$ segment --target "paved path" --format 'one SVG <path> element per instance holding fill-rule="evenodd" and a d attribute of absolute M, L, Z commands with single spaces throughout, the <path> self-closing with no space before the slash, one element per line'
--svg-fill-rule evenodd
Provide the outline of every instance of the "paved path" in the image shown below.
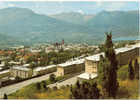
<path fill-rule="evenodd" d="M 4 87 L 0 88 L 0 98 L 2 98 L 5 92 L 7 95 L 8 95 L 15 92 L 20 89 L 24 87 L 33 83 L 40 82 L 49 78 L 49 75 L 52 74 L 51 72 L 50 74 L 48 74 L 38 77 L 28 80 L 15 84 Z M 55 73 L 54 72 L 54 74 L 55 74 Z"/>

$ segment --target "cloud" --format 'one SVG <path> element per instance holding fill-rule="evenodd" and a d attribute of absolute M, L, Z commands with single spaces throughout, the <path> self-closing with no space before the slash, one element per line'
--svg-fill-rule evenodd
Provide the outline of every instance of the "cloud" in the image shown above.
<path fill-rule="evenodd" d="M 11 7 L 15 7 L 16 5 L 12 3 L 8 3 L 6 2 L 0 1 L 0 8 L 4 8 Z"/>
<path fill-rule="evenodd" d="M 1 1 L 0 2 L 0 8 L 4 8 L 5 7 L 5 3 Z"/>
<path fill-rule="evenodd" d="M 100 1 L 97 1 L 94 7 L 96 9 L 104 9 L 102 10 L 112 11 L 119 10 L 127 5 L 127 3 L 125 2 L 105 2 L 98 0 Z"/>
<path fill-rule="evenodd" d="M 16 5 L 9 3 L 11 4 L 6 5 L 9 7 L 15 7 Z"/>
<path fill-rule="evenodd" d="M 126 3 L 122 2 L 112 2 L 112 3 L 107 5 L 105 8 L 105 10 L 110 11 L 120 10 L 122 8 L 126 6 Z"/>

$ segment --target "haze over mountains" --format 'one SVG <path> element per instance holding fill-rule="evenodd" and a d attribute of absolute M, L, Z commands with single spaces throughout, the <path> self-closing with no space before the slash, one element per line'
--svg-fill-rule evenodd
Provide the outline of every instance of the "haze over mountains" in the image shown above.
<path fill-rule="evenodd" d="M 65 39 L 65 41 L 75 43 L 85 43 L 83 42 L 93 43 L 93 44 L 102 42 L 104 38 L 104 32 L 112 30 L 114 39 L 115 38 L 120 37 L 131 37 L 138 36 L 139 32 L 139 12 L 137 11 L 125 11 L 127 12 L 121 11 L 114 11 L 110 12 L 106 11 L 103 11 L 94 15 L 90 15 L 82 14 L 74 12 L 66 13 L 62 13 L 54 15 L 49 16 L 45 15 L 41 15 L 36 13 L 29 9 L 25 8 L 19 8 L 13 7 L 11 8 L 0 9 L 0 45 L 7 44 L 30 44 L 44 42 L 51 42 L 60 41 L 61 39 Z"/>

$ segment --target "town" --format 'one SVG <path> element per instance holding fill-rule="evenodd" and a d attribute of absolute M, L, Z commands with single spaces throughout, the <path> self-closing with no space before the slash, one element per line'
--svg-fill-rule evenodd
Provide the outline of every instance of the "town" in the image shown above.
<path fill-rule="evenodd" d="M 12 85 L 29 80 L 47 75 L 52 76 L 50 75 L 54 75 L 59 78 L 58 82 L 60 81 L 67 80 L 71 78 L 76 76 L 76 80 L 78 80 L 81 82 L 84 80 L 91 80 L 97 77 L 98 76 L 98 72 L 97 70 L 101 55 L 102 56 L 104 56 L 104 53 L 100 50 L 100 46 L 96 46 L 85 44 L 65 44 L 64 40 L 61 41 L 63 42 L 58 43 L 43 45 L 39 47 L 27 47 L 21 46 L 17 47 L 13 47 L 6 50 L 0 50 L 0 87 L 3 88 L 7 86 Z M 139 56 L 139 50 L 140 46 L 139 41 L 132 41 L 134 42 L 126 43 L 120 46 L 120 44 L 119 43 L 115 43 L 115 50 L 117 57 L 119 65 L 120 66 L 127 64 L 129 59 L 132 59 Z M 12 92 L 0 91 L 1 98 L 6 93 L 10 94 Z M 70 83 L 66 84 L 64 85 L 70 85 Z M 59 77 L 64 77 L 65 75 L 65 78 L 61 78 Z"/>

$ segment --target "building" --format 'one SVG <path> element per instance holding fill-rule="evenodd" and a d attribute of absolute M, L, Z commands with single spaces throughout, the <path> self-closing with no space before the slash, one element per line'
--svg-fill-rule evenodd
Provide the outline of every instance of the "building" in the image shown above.
<path fill-rule="evenodd" d="M 32 69 L 21 66 L 17 66 L 15 67 L 11 67 L 10 70 L 10 75 L 14 77 L 24 78 L 28 78 L 32 77 Z"/>
<path fill-rule="evenodd" d="M 84 80 L 93 79 L 97 77 L 97 71 L 99 64 L 101 54 L 103 57 L 104 55 L 103 51 L 102 53 L 96 54 L 92 56 L 86 57 L 85 64 L 85 73 L 82 74 L 78 76 L 78 79 L 79 81 Z M 137 45 L 132 45 L 128 47 L 126 47 L 115 49 L 115 51 L 118 61 L 119 66 L 121 66 L 127 64 L 129 63 L 127 62 L 131 59 L 135 59 L 134 58 L 139 56 L 139 52 L 140 44 L 135 44 Z"/>
<path fill-rule="evenodd" d="M 71 61 L 61 64 L 57 65 L 57 71 L 56 76 L 63 76 L 69 74 L 79 73 L 83 71 L 84 71 L 85 67 L 84 62 L 86 60 L 82 59 L 78 59 L 80 60 Z"/>
<path fill-rule="evenodd" d="M 7 78 L 4 78 L 0 79 L 0 89 L 6 81 L 9 81 L 9 78 L 5 77 Z"/>
<path fill-rule="evenodd" d="M 0 79 L 5 77 L 9 77 L 10 75 L 10 71 L 8 70 L 2 70 L 4 71 L 0 71 Z"/>
<path fill-rule="evenodd" d="M 11 64 L 9 65 L 20 65 L 22 63 L 20 62 L 11 61 L 7 63 Z"/>
<path fill-rule="evenodd" d="M 55 72 L 56 72 L 56 65 L 51 65 L 43 67 L 38 67 L 33 70 L 33 76 L 41 75 L 50 73 Z"/>

